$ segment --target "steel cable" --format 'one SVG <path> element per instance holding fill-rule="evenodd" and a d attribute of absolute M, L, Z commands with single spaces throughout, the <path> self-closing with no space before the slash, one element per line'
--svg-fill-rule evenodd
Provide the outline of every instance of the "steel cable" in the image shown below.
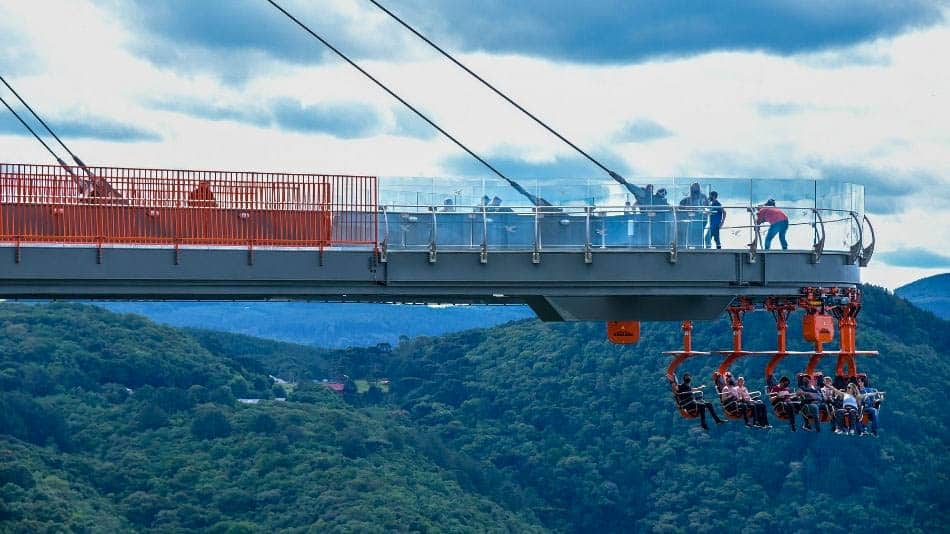
<path fill-rule="evenodd" d="M 402 104 L 475 159 L 518 191 L 524 194 L 524 189 L 470 149 L 424 114 L 360 66 L 354 61 L 273 0 L 265 0 L 302 29 L 320 42 L 374 83 Z"/>
<path fill-rule="evenodd" d="M 531 119 L 604 171 L 612 178 L 624 185 L 629 184 L 623 177 L 610 169 L 576 145 L 539 118 L 469 68 L 406 22 L 376 0 L 368 0 L 374 5 L 436 50 L 448 59 Z"/>

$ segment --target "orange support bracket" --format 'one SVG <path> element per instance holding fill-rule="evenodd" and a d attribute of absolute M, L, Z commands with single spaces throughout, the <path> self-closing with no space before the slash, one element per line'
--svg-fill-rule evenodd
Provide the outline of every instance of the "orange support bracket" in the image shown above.
<path fill-rule="evenodd" d="M 726 358 L 719 367 L 713 378 L 715 380 L 716 375 L 721 375 L 725 373 L 732 364 L 738 359 L 751 353 L 744 351 L 742 347 L 743 319 L 745 313 L 754 309 L 754 305 L 748 300 L 743 298 L 738 303 L 730 305 L 726 310 L 730 317 L 733 345 L 731 351 L 721 351 L 720 354 L 725 354 Z"/>
<path fill-rule="evenodd" d="M 693 327 L 692 322 L 688 320 L 684 320 L 681 324 L 683 334 L 682 338 L 683 342 L 682 350 L 678 351 L 668 351 L 664 354 L 673 355 L 674 359 L 668 366 L 666 376 L 671 379 L 675 376 L 676 369 L 682 362 L 691 357 L 711 354 L 707 352 L 692 351 L 692 331 Z"/>

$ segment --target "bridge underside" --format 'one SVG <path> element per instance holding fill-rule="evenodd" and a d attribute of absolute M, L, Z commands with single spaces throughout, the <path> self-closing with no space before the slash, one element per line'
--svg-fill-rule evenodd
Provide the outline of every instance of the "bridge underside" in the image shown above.
<path fill-rule="evenodd" d="M 439 250 L 435 257 L 427 251 L 390 251 L 383 262 L 367 249 L 290 250 L 286 249 L 111 247 L 0 244 L 0 299 L 303 300 L 388 302 L 527 304 L 545 321 L 715 319 L 735 297 L 796 296 L 803 287 L 853 287 L 860 283 L 859 265 L 849 262 L 848 254 L 824 253 L 816 264 L 810 252 L 788 251 L 759 252 L 751 262 L 748 251 L 680 250 L 672 263 L 669 250 L 594 250 L 587 263 L 584 251 L 542 252 L 538 257 L 530 250 L 493 251 L 483 258 L 478 251 Z"/>

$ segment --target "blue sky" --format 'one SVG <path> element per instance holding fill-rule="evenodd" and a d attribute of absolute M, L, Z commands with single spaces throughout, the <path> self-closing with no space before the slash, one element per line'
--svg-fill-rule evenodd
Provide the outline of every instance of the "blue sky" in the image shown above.
<path fill-rule="evenodd" d="M 593 154 L 630 176 L 741 176 L 848 180 L 867 185 L 867 205 L 880 236 L 879 254 L 865 278 L 893 287 L 925 274 L 946 271 L 950 232 L 933 231 L 950 225 L 950 74 L 938 51 L 950 49 L 948 2 L 839 1 L 831 4 L 794 1 L 704 2 L 433 0 L 394 0 L 383 2 Z M 486 176 L 483 168 L 286 21 L 263 0 L 44 0 L 9 0 L 0 5 L 0 67 L 89 162 L 130 166 L 296 170 L 399 176 Z M 567 177 L 603 188 L 604 174 L 452 67 L 364 0 L 283 0 L 284 5 L 512 177 L 529 183 Z M 49 158 L 6 117 L 0 119 L 0 147 L 6 160 L 47 162 Z"/>

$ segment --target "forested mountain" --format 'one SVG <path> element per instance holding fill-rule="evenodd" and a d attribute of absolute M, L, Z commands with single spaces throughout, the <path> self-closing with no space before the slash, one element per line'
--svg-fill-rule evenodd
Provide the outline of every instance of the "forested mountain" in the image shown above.
<path fill-rule="evenodd" d="M 438 445 L 416 429 L 405 415 L 386 407 L 357 409 L 320 386 L 301 384 L 286 403 L 267 399 L 254 406 L 235 403 L 235 396 L 269 399 L 279 393 L 255 362 L 238 357 L 242 348 L 256 348 L 266 355 L 281 347 L 272 343 L 242 339 L 227 341 L 221 334 L 206 345 L 239 349 L 237 354 L 208 350 L 187 334 L 128 315 L 122 316 L 83 306 L 30 306 L 3 304 L 0 313 L 0 532 L 119 532 L 146 531 L 271 532 L 277 530 L 319 532 L 460 531 L 475 524 L 492 531 L 538 531 L 530 514 L 514 514 L 485 497 L 462 488 L 455 474 L 437 464 L 444 456 Z M 299 348 L 296 355 L 305 358 L 307 349 Z"/>
<path fill-rule="evenodd" d="M 858 335 L 859 347 L 879 349 L 882 356 L 860 361 L 877 387 L 889 393 L 882 414 L 882 435 L 877 439 L 790 431 L 778 422 L 771 431 L 749 431 L 734 423 L 703 432 L 695 421 L 684 421 L 676 413 L 662 372 L 668 360 L 659 354 L 680 344 L 678 324 L 644 324 L 644 339 L 635 347 L 618 347 L 605 342 L 602 324 L 544 324 L 533 321 L 409 342 L 387 352 L 386 347 L 347 352 L 353 376 L 379 368 L 393 380 L 391 401 L 409 413 L 417 425 L 435 431 L 449 447 L 470 457 L 499 490 L 494 498 L 509 506 L 528 506 L 548 529 L 566 532 L 752 532 L 775 531 L 804 532 L 935 532 L 944 530 L 950 516 L 948 429 L 941 408 L 950 373 L 950 364 L 941 354 L 950 341 L 950 324 L 916 308 L 878 288 L 866 287 Z M 774 324 L 766 314 L 752 314 L 745 329 L 747 347 L 774 348 Z M 697 324 L 695 346 L 715 349 L 730 346 L 728 322 Z M 733 366 L 757 389 L 764 387 L 764 360 L 750 358 Z M 682 366 L 707 385 L 716 361 L 710 358 Z M 791 375 L 806 363 L 801 359 L 784 363 L 778 372 Z M 800 319 L 793 319 L 790 338 L 801 339 Z"/>
<path fill-rule="evenodd" d="M 526 306 L 464 306 L 434 307 L 419 305 L 400 305 L 353 303 L 287 302 L 105 302 L 98 305 L 119 313 L 133 313 L 144 315 L 157 322 L 174 326 L 216 330 L 320 347 L 343 348 L 354 346 L 371 346 L 381 343 L 397 344 L 401 337 L 432 336 L 479 327 L 483 327 L 535 316 Z"/>
<path fill-rule="evenodd" d="M 895 294 L 926 310 L 930 311 L 945 319 L 950 319 L 950 272 L 921 279 L 896 289 Z"/>
<path fill-rule="evenodd" d="M 950 365 L 938 351 L 950 344 L 950 324 L 878 288 L 866 287 L 858 338 L 859 347 L 880 349 L 881 356 L 860 361 L 878 388 L 888 391 L 879 439 L 795 432 L 778 423 L 772 431 L 748 430 L 735 422 L 705 431 L 677 416 L 662 372 L 668 360 L 659 353 L 679 344 L 678 324 L 646 323 L 640 345 L 620 347 L 605 342 L 603 324 L 547 324 L 532 320 L 390 345 L 323 351 L 214 332 L 177 330 L 83 306 L 0 306 L 0 451 L 0 520 L 6 530 L 26 532 L 70 530 L 266 532 L 284 530 L 331 532 L 397 531 L 712 532 L 941 532 L 950 519 L 948 428 L 940 408 L 950 373 Z M 388 394 L 376 386 L 361 394 L 349 386 L 339 397 L 304 380 L 326 375 L 335 368 L 355 379 L 389 378 Z M 764 314 L 750 314 L 745 330 L 747 347 L 768 348 L 775 342 L 772 321 Z M 696 324 L 696 348 L 725 348 L 731 341 L 727 321 Z M 235 403 L 233 396 L 271 398 L 285 394 L 265 379 L 268 373 L 299 379 L 287 402 Z M 760 390 L 764 360 L 751 358 L 733 367 Z M 712 358 L 686 363 L 682 368 L 706 383 L 716 362 Z M 787 360 L 778 372 L 791 375 L 805 363 Z M 801 339 L 795 318 L 789 338 Z"/>

